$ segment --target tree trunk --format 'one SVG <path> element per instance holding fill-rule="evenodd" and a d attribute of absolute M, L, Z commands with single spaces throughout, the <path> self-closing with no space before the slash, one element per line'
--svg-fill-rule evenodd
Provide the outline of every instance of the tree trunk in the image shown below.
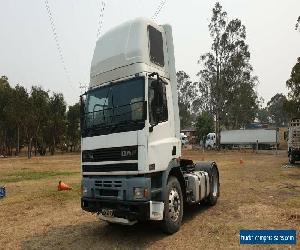
<path fill-rule="evenodd" d="M 29 138 L 28 147 L 28 159 L 32 158 L 31 157 L 32 151 L 32 138 L 33 137 Z"/>
<path fill-rule="evenodd" d="M 217 109 L 216 116 L 216 129 L 215 127 L 216 135 L 216 149 L 219 149 L 220 147 L 220 115 L 218 110 Z"/>
<path fill-rule="evenodd" d="M 55 151 L 55 138 L 53 135 L 53 144 L 51 150 L 51 155 L 54 155 Z"/>
<path fill-rule="evenodd" d="M 20 141 L 19 132 L 19 126 L 18 124 L 17 131 L 17 143 L 16 154 L 18 157 L 19 154 L 20 146 L 19 139 Z"/>
<path fill-rule="evenodd" d="M 34 151 L 36 157 L 37 155 L 37 136 L 35 139 L 35 153 Z"/>

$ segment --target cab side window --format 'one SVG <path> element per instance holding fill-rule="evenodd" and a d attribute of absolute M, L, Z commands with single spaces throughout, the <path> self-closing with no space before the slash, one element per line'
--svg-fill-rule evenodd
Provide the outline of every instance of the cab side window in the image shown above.
<path fill-rule="evenodd" d="M 158 125 L 157 124 L 168 120 L 168 109 L 167 104 L 166 87 L 165 83 L 162 81 L 157 82 L 159 81 L 153 79 L 149 79 L 148 104 L 149 102 L 149 121 L 152 126 Z"/>

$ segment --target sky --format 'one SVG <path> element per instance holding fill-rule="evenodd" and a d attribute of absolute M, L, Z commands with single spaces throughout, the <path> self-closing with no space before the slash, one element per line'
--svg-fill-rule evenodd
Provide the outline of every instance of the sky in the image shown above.
<path fill-rule="evenodd" d="M 62 92 L 69 106 L 78 101 L 81 90 L 78 86 L 89 83 L 89 73 L 93 52 L 96 43 L 102 0 L 48 0 L 55 26 L 64 62 L 63 66 L 57 49 L 44 0 L 0 0 L 0 75 L 6 75 L 11 85 L 21 84 L 29 89 L 33 85 L 39 85 L 52 92 Z M 300 0 L 294 0 L 221 0 L 221 4 L 228 14 L 228 19 L 239 18 L 246 27 L 247 39 L 251 54 L 251 62 L 254 69 L 254 74 L 258 76 L 260 82 L 257 88 L 260 97 L 264 98 L 265 104 L 277 93 L 287 94 L 285 82 L 289 78 L 291 70 L 300 54 L 300 32 L 295 31 L 294 27 L 297 19 L 300 14 Z M 176 65 L 176 70 L 185 70 L 194 82 L 198 80 L 196 75 L 200 68 L 197 62 L 200 56 L 209 51 L 211 42 L 208 29 L 208 24 L 215 1 L 209 0 L 191 0 L 187 1 L 167 0 L 156 20 L 158 24 L 170 23 L 173 29 Z M 152 17 L 162 0 L 105 0 L 106 5 L 104 13 L 101 35 L 113 27 L 125 21 L 138 17 Z"/>

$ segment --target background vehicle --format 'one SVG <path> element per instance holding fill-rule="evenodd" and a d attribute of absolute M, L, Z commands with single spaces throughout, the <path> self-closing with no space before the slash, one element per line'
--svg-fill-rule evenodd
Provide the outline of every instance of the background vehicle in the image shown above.
<path fill-rule="evenodd" d="M 289 125 L 288 136 L 288 152 L 289 162 L 292 164 L 296 163 L 294 162 L 300 160 L 300 118 L 292 118 Z"/>
<path fill-rule="evenodd" d="M 209 150 L 212 149 L 214 149 L 216 145 L 216 134 L 214 133 L 209 133 L 208 135 L 207 133 L 205 144 L 205 148 Z"/>
<path fill-rule="evenodd" d="M 246 129 L 244 130 L 227 130 L 221 131 L 221 136 L 220 141 L 221 147 L 231 149 L 236 147 L 247 146 L 255 148 L 258 142 L 258 149 L 269 149 L 277 146 L 279 141 L 278 138 L 278 133 L 276 129 Z M 208 149 L 215 148 L 216 138 L 215 133 L 209 133 L 206 140 L 205 147 Z"/>
<path fill-rule="evenodd" d="M 111 223 L 133 224 L 141 220 L 161 220 L 164 231 L 168 233 L 174 233 L 180 228 L 183 214 L 184 202 L 189 204 L 205 202 L 211 205 L 216 204 L 219 194 L 219 174 L 217 166 L 214 162 L 194 164 L 191 160 L 181 159 L 181 147 L 175 64 L 172 31 L 169 25 L 159 26 L 150 20 L 140 18 L 125 23 L 108 32 L 99 39 L 96 46 L 91 67 L 90 86 L 88 92 L 81 97 L 82 157 L 82 192 L 81 205 L 84 210 L 99 214 L 100 218 Z"/>
<path fill-rule="evenodd" d="M 180 133 L 180 137 L 182 145 L 187 145 L 189 143 L 188 138 L 184 133 Z"/>

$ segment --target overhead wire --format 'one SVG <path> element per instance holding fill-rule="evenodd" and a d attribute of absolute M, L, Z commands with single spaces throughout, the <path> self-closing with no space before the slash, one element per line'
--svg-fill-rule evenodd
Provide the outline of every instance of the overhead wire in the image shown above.
<path fill-rule="evenodd" d="M 71 83 L 71 78 L 70 73 L 67 68 L 63 53 L 62 47 L 60 44 L 58 35 L 55 23 L 50 6 L 48 0 L 44 0 L 45 7 L 47 12 L 49 21 L 51 26 L 52 33 L 56 46 L 58 52 L 59 58 L 63 67 L 63 69 L 66 75 L 67 80 L 69 85 L 73 88 L 72 84 Z"/>
<path fill-rule="evenodd" d="M 104 13 L 106 5 L 106 2 L 103 0 L 101 2 L 100 9 L 100 13 L 98 22 L 98 26 L 97 31 L 96 39 L 97 41 L 99 37 L 100 37 L 102 29 L 104 17 Z"/>
<path fill-rule="evenodd" d="M 102 0 L 100 4 L 100 10 L 98 23 L 97 28 L 96 39 L 96 43 L 99 38 L 101 34 L 104 20 L 104 13 L 106 5 L 106 4 L 105 0 Z M 80 83 L 79 89 L 80 87 L 81 94 L 87 91 L 88 85 L 83 83 Z"/>
<path fill-rule="evenodd" d="M 167 0 L 161 0 L 160 3 L 157 8 L 151 19 L 152 19 L 154 22 L 161 11 L 165 4 Z"/>

